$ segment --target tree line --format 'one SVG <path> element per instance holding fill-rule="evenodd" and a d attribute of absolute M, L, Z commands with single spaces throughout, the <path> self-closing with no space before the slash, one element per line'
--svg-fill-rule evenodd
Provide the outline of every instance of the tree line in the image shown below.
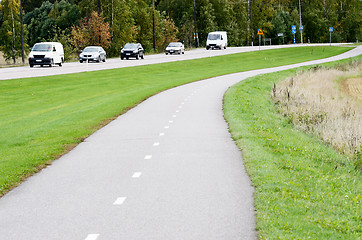
<path fill-rule="evenodd" d="M 186 47 L 204 46 L 208 32 L 219 30 L 228 31 L 228 46 L 244 46 L 256 43 L 257 29 L 262 28 L 266 38 L 270 38 L 273 44 L 293 43 L 292 25 L 299 26 L 301 20 L 303 27 L 303 40 L 297 28 L 296 42 L 307 42 L 320 43 L 329 41 L 328 27 L 333 27 L 332 42 L 354 42 L 359 40 L 361 36 L 361 0 L 46 0 L 0 0 L 0 49 L 4 54 L 5 58 L 14 60 L 22 54 L 22 44 L 27 52 L 36 42 L 45 41 L 59 41 L 64 45 L 66 57 L 77 54 L 85 45 L 100 45 L 107 50 L 108 56 L 118 56 L 123 45 L 127 42 L 141 42 L 147 52 L 162 52 L 170 41 L 183 41 Z"/>

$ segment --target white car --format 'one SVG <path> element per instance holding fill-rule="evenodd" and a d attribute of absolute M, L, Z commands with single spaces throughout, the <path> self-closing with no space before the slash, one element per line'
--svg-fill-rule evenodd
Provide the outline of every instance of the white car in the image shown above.
<path fill-rule="evenodd" d="M 43 42 L 39 43 L 36 43 L 33 47 L 29 55 L 29 63 L 30 67 L 32 67 L 36 65 L 38 65 L 42 66 L 47 65 L 51 67 L 55 65 L 56 64 L 60 66 L 64 63 L 64 51 L 63 46 L 61 43 L 57 42 Z"/>
<path fill-rule="evenodd" d="M 184 54 L 185 50 L 184 49 L 184 44 L 180 42 L 172 42 L 166 47 L 165 51 L 166 55 L 169 54 L 177 53 L 178 54 L 182 54 L 180 53 Z"/>
<path fill-rule="evenodd" d="M 106 60 L 106 53 L 104 49 L 102 47 L 98 46 L 87 46 L 81 53 L 79 57 L 79 60 L 81 64 L 83 61 L 88 62 L 92 61 L 97 62 L 103 61 L 104 63 Z"/>

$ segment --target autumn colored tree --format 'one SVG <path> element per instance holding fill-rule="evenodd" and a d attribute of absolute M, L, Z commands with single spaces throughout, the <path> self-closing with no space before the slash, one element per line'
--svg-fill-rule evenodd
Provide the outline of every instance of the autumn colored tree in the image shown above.
<path fill-rule="evenodd" d="M 80 21 L 78 26 L 72 26 L 71 35 L 72 33 L 72 42 L 74 46 L 78 49 L 82 49 L 89 45 L 94 45 L 101 46 L 107 49 L 110 47 L 111 43 L 111 32 L 110 34 L 111 29 L 108 22 L 105 22 L 103 17 L 99 16 L 97 12 L 93 11 L 89 18 L 85 18 Z"/>

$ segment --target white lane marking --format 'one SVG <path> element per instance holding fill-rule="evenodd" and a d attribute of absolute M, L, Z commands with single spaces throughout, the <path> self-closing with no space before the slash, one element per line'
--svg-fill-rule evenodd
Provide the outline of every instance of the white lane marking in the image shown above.
<path fill-rule="evenodd" d="M 176 113 L 181 112 L 178 110 L 176 110 Z"/>
<path fill-rule="evenodd" d="M 176 118 L 176 115 L 171 116 L 174 118 Z"/>
<path fill-rule="evenodd" d="M 164 136 L 165 134 L 164 133 L 160 133 L 159 136 Z"/>
<path fill-rule="evenodd" d="M 182 102 L 181 105 L 184 105 L 186 103 Z"/>
<path fill-rule="evenodd" d="M 143 158 L 146 159 L 151 159 L 152 157 L 152 155 L 147 155 Z"/>
<path fill-rule="evenodd" d="M 142 172 L 135 172 L 132 176 L 132 178 L 139 178 L 142 174 Z"/>
<path fill-rule="evenodd" d="M 183 107 L 181 106 L 177 107 L 181 109 Z"/>
<path fill-rule="evenodd" d="M 170 127 L 168 126 L 163 127 L 166 129 L 167 129 Z"/>
<path fill-rule="evenodd" d="M 158 142 L 156 142 L 152 145 L 155 146 L 159 146 L 161 144 Z"/>
<path fill-rule="evenodd" d="M 125 202 L 126 198 L 127 197 L 120 197 L 118 198 L 117 198 L 115 202 L 114 201 L 113 205 L 121 205 Z"/>
<path fill-rule="evenodd" d="M 99 236 L 101 234 L 88 234 L 86 238 L 84 239 L 87 240 L 96 240 Z"/>
<path fill-rule="evenodd" d="M 169 123 L 173 123 L 173 121 L 171 120 L 169 120 Z"/>

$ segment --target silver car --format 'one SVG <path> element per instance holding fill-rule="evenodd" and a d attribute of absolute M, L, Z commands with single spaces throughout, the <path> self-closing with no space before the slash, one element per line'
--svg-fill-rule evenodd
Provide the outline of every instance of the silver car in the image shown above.
<path fill-rule="evenodd" d="M 184 52 L 185 52 L 183 43 L 179 42 L 172 42 L 166 47 L 165 51 L 166 55 L 169 54 L 177 53 L 178 54 L 182 54 L 180 53 L 184 54 Z"/>
<path fill-rule="evenodd" d="M 88 61 L 89 63 L 90 61 L 97 62 L 101 62 L 101 61 L 105 62 L 106 60 L 106 53 L 104 49 L 102 47 L 98 46 L 87 46 L 81 53 L 79 57 L 79 59 L 80 63 Z"/>

